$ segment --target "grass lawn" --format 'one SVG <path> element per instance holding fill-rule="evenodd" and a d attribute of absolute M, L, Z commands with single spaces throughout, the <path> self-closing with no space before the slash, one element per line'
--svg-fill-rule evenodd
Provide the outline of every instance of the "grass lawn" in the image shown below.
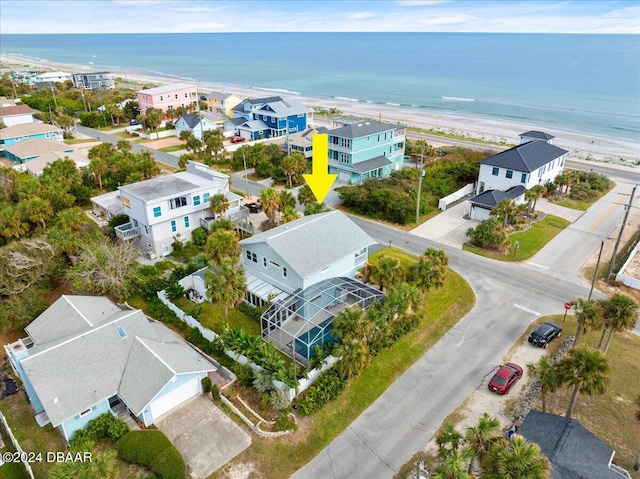
<path fill-rule="evenodd" d="M 199 320 L 203 326 L 208 328 L 219 334 L 223 332 L 224 316 L 224 306 L 205 302 L 200 304 L 202 311 L 199 316 Z M 230 326 L 236 328 L 242 328 L 246 332 L 256 336 L 261 337 L 261 332 L 259 323 L 253 320 L 236 308 L 229 308 L 229 316 L 227 321 Z M 185 298 L 180 298 L 173 303 L 188 314 L 196 305 Z"/>
<path fill-rule="evenodd" d="M 640 447 L 640 422 L 635 419 L 638 408 L 634 400 L 640 392 L 640 386 L 638 380 L 640 376 L 640 337 L 630 333 L 615 333 L 606 356 L 610 367 L 609 384 L 602 396 L 590 396 L 579 395 L 572 417 L 610 446 L 616 451 L 615 462 L 629 471 L 634 478 L 640 478 L 640 474 L 632 470 L 635 457 Z M 562 388 L 548 396 L 547 401 L 548 412 L 561 415 L 566 413 L 572 391 L 567 388 Z M 577 327 L 574 316 L 568 315 L 565 324 L 561 323 L 562 317 L 558 315 L 555 320 L 563 325 L 563 335 L 574 335 Z M 594 331 L 580 336 L 579 344 L 596 347 L 600 337 L 600 331 Z M 558 341 L 554 341 L 550 347 L 551 355 L 553 346 L 558 347 Z M 541 409 L 541 400 L 539 400 L 536 408 Z M 548 318 L 540 318 L 538 323 Z"/>
<path fill-rule="evenodd" d="M 552 215 L 546 215 L 544 219 L 531 224 L 531 227 L 525 231 L 514 233 L 508 237 L 510 244 L 509 251 L 506 255 L 474 246 L 467 243 L 463 244 L 463 250 L 489 258 L 502 261 L 520 261 L 528 259 L 534 255 L 565 228 L 572 223 L 562 218 Z M 515 247 L 514 245 L 517 240 L 520 243 L 515 255 L 513 253 Z"/>
<path fill-rule="evenodd" d="M 173 146 L 163 147 L 158 150 L 164 152 L 169 153 L 183 150 L 186 148 L 182 145 L 174 145 Z"/>
<path fill-rule="evenodd" d="M 97 140 L 93 139 L 67 139 L 63 141 L 66 144 L 73 145 L 78 144 L 95 142 Z"/>
<path fill-rule="evenodd" d="M 211 477 L 224 477 L 228 468 L 241 463 L 250 463 L 256 468 L 255 477 L 288 477 L 307 463 L 343 431 L 399 377 L 469 311 L 475 305 L 475 295 L 464 279 L 453 271 L 449 269 L 444 287 L 426 293 L 424 305 L 420 312 L 422 318 L 418 328 L 375 357 L 368 368 L 348 386 L 341 396 L 309 418 L 303 418 L 299 430 L 281 441 L 252 437 L 252 445 L 224 468 Z M 393 249 L 384 249 L 381 254 L 391 254 L 405 261 L 416 260 L 415 256 Z M 372 255 L 373 262 L 379 256 Z"/>

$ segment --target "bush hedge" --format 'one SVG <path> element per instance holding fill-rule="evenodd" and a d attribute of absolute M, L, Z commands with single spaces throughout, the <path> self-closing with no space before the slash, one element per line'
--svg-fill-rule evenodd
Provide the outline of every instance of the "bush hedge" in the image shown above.
<path fill-rule="evenodd" d="M 322 374 L 308 390 L 305 395 L 304 399 L 300 402 L 299 407 L 301 414 L 305 415 L 309 415 L 320 409 L 327 403 L 339 396 L 346 386 L 346 381 L 341 378 L 338 373 L 331 369 Z"/>
<path fill-rule="evenodd" d="M 125 421 L 116 417 L 109 413 L 105 413 L 90 421 L 85 428 L 77 431 L 70 442 L 70 446 L 75 450 L 88 450 L 101 439 L 108 437 L 115 443 L 123 436 L 129 432 L 129 427 Z"/>
<path fill-rule="evenodd" d="M 184 479 L 186 475 L 186 466 L 183 459 L 178 451 L 165 434 L 158 430 L 151 430 L 131 431 L 124 435 L 116 444 L 116 448 L 119 458 L 128 462 L 145 466 L 151 470 L 159 479 Z"/>

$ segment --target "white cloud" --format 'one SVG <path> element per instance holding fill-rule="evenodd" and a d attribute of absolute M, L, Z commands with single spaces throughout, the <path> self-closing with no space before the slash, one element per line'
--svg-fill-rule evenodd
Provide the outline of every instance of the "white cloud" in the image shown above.
<path fill-rule="evenodd" d="M 416 22 L 423 25 L 455 25 L 469 23 L 473 22 L 477 22 L 479 19 L 470 15 L 458 14 L 460 15 L 448 16 L 443 16 L 432 18 L 419 18 Z"/>
<path fill-rule="evenodd" d="M 349 15 L 349 17 L 348 18 L 356 20 L 365 19 L 375 18 L 377 15 L 376 13 L 368 11 L 369 12 L 359 12 Z"/>
<path fill-rule="evenodd" d="M 430 6 L 438 4 L 447 3 L 450 1 L 448 0 L 397 0 L 396 3 L 400 5 L 407 6 Z"/>
<path fill-rule="evenodd" d="M 640 19 L 640 7 L 628 7 L 630 8 L 625 8 L 611 11 L 604 14 L 603 17 L 606 18 L 623 18 L 627 19 L 632 18 Z"/>

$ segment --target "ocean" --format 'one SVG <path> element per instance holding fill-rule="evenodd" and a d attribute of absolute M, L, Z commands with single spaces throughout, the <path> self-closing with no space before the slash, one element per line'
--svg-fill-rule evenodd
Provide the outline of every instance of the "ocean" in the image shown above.
<path fill-rule="evenodd" d="M 209 34 L 136 34 L 0 35 L 0 52 L 57 62 L 90 65 L 96 69 L 123 68 L 227 85 L 278 91 L 285 95 L 298 95 L 395 105 L 408 108 L 529 123 L 542 129 L 553 128 L 640 142 L 640 35 L 528 34 L 442 33 L 213 33 Z"/>

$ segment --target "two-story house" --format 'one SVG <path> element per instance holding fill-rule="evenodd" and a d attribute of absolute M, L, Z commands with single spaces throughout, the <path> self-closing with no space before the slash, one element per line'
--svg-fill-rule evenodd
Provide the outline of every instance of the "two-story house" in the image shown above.
<path fill-rule="evenodd" d="M 249 140 L 253 140 L 263 137 L 271 138 L 284 136 L 304 130 L 307 125 L 307 109 L 299 100 L 284 99 L 278 96 L 264 98 L 243 100 L 231 110 L 234 119 L 242 118 L 247 121 L 236 127 L 237 134 Z"/>
<path fill-rule="evenodd" d="M 186 107 L 193 104 L 197 104 L 198 100 L 197 87 L 193 85 L 185 83 L 177 83 L 139 91 L 137 93 L 137 97 L 141 111 L 144 114 L 148 108 L 153 108 L 161 110 L 164 112 L 181 107 Z"/>
<path fill-rule="evenodd" d="M 62 83 L 72 80 L 72 74 L 67 72 L 59 71 L 55 71 L 53 72 L 47 72 L 40 74 L 34 78 L 33 83 L 38 88 L 51 87 L 57 83 Z"/>
<path fill-rule="evenodd" d="M 105 71 L 97 72 L 73 74 L 72 79 L 75 87 L 88 90 L 99 89 L 111 89 L 115 88 L 115 83 L 111 72 Z"/>
<path fill-rule="evenodd" d="M 195 138 L 202 140 L 204 131 L 213 130 L 217 129 L 219 127 L 215 123 L 208 118 L 190 114 L 184 114 L 174 122 L 176 136 L 180 137 L 180 133 L 185 130 L 191 131 Z"/>
<path fill-rule="evenodd" d="M 368 247 L 376 242 L 344 214 L 338 210 L 302 218 L 240 241 L 242 252 L 241 261 L 245 271 L 248 286 L 245 300 L 256 306 L 270 305 L 261 318 L 262 337 L 288 355 L 294 352 L 298 362 L 306 365 L 313 353 L 313 347 L 335 340 L 331 335 L 333 317 L 346 307 L 358 307 L 365 308 L 384 297 L 381 292 L 362 283 L 354 278 L 356 271 L 365 265 L 368 254 Z"/>
<path fill-rule="evenodd" d="M 225 194 L 229 203 L 229 208 L 225 215 L 232 215 L 241 211 L 240 196 L 229 191 L 229 176 L 199 163 L 189 162 L 185 171 L 155 178 L 119 187 L 123 208 L 123 213 L 129 216 L 130 222 L 115 228 L 116 236 L 125 240 L 134 240 L 141 249 L 154 257 L 166 256 L 173 250 L 172 243 L 178 241 L 185 242 L 191 239 L 192 231 L 214 216 L 209 210 L 211 197 L 218 194 Z"/>
<path fill-rule="evenodd" d="M 63 130 L 59 127 L 42 123 L 33 123 L 29 123 L 17 124 L 0 130 L 0 151 L 21 141 L 32 139 L 55 140 L 60 142 L 64 141 Z"/>
<path fill-rule="evenodd" d="M 402 168 L 405 148 L 405 127 L 397 125 L 389 125 L 371 121 L 354 123 L 350 123 L 328 131 L 329 173 L 338 174 L 338 181 L 356 184 L 370 178 L 383 178 L 387 176 L 393 171 Z"/>
<path fill-rule="evenodd" d="M 232 109 L 242 101 L 242 98 L 230 93 L 222 91 L 214 91 L 205 96 L 205 100 L 209 112 L 219 111 L 228 117 L 232 117 Z"/>
<path fill-rule="evenodd" d="M 35 414 L 35 420 L 42 427 L 49 424 L 58 429 L 67 442 L 73 439 L 76 431 L 85 427 L 89 421 L 105 413 L 120 414 L 127 419 L 131 412 L 145 427 L 154 424 L 159 417 L 202 391 L 201 380 L 209 373 L 217 370 L 213 362 L 193 348 L 178 335 L 162 324 L 149 318 L 140 310 L 123 310 L 106 297 L 78 296 L 63 295 L 24 329 L 28 336 L 4 346 L 10 365 L 21 380 Z"/>
<path fill-rule="evenodd" d="M 312 159 L 313 146 L 312 141 L 313 136 L 317 133 L 327 133 L 328 129 L 325 127 L 319 127 L 315 128 L 307 128 L 306 130 L 290 135 L 287 141 L 288 151 L 291 152 L 298 152 L 303 154 L 306 159 Z"/>
<path fill-rule="evenodd" d="M 508 198 L 518 203 L 524 202 L 524 192 L 537 185 L 545 185 L 555 180 L 556 176 L 563 172 L 567 151 L 551 144 L 554 137 L 543 132 L 532 131 L 519 135 L 522 142 L 518 145 L 481 161 L 476 192 L 476 196 L 470 199 L 472 205 L 470 217 L 479 220 L 488 218 L 491 209 L 502 199 Z"/>
<path fill-rule="evenodd" d="M 16 143 L 6 148 L 3 152 L 3 156 L 12 161 L 14 165 L 20 165 L 49 153 L 56 152 L 64 154 L 75 151 L 74 147 L 63 142 L 36 138 L 37 139 L 26 139 Z"/>

